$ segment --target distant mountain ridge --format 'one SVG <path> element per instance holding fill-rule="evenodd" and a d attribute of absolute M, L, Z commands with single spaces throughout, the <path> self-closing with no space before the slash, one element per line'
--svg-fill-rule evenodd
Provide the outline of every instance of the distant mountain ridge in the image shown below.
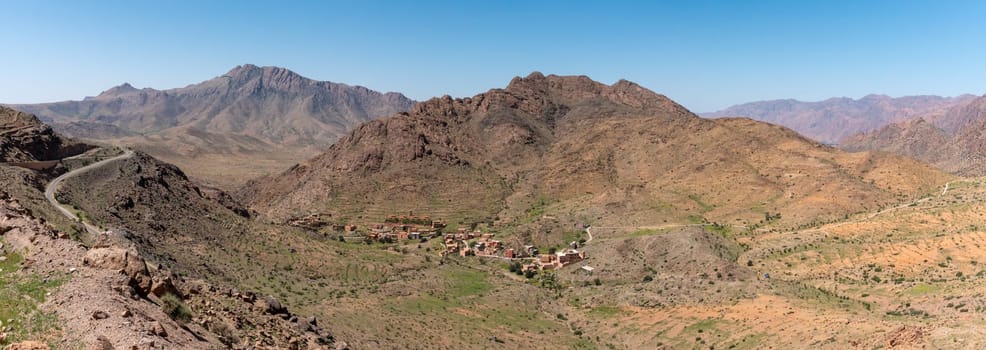
<path fill-rule="evenodd" d="M 815 102 L 806 102 L 790 99 L 762 101 L 736 105 L 720 111 L 702 114 L 706 117 L 746 117 L 788 127 L 814 140 L 829 144 L 836 144 L 848 136 L 877 129 L 888 124 L 905 121 L 920 117 L 933 119 L 943 115 L 948 109 L 971 101 L 976 96 L 970 95 L 962 95 L 954 97 L 927 96 L 908 96 L 895 98 L 884 95 L 871 94 L 858 99 L 853 99 L 844 97 Z"/>
<path fill-rule="evenodd" d="M 109 89 L 94 97 L 88 97 L 81 101 L 70 101 L 30 105 L 15 105 L 18 109 L 38 115 L 42 120 L 55 123 L 64 123 L 82 121 L 110 124 L 131 132 L 153 133 L 180 126 L 189 126 L 210 133 L 233 133 L 256 138 L 260 140 L 299 146 L 331 144 L 335 138 L 354 126 L 374 118 L 409 109 L 415 102 L 398 93 L 381 93 L 362 87 L 308 79 L 287 69 L 276 67 L 259 67 L 247 64 L 235 67 L 224 75 L 196 84 L 170 90 L 137 89 L 127 83 Z"/>
<path fill-rule="evenodd" d="M 18 109 L 35 114 L 56 130 L 69 136 L 115 142 L 132 146 L 189 169 L 192 176 L 209 177 L 208 173 L 197 172 L 206 157 L 205 167 L 232 156 L 238 164 L 253 159 L 270 160 L 263 155 L 276 151 L 276 158 L 286 154 L 287 159 L 274 159 L 271 167 L 279 171 L 298 160 L 306 158 L 334 142 L 337 138 L 361 123 L 398 112 L 409 110 L 416 102 L 398 93 L 381 93 L 362 87 L 309 79 L 287 69 L 276 67 L 261 67 L 248 64 L 235 67 L 221 76 L 196 84 L 170 90 L 138 89 L 126 82 L 84 100 L 13 106 Z M 217 174 L 223 171 L 217 168 L 211 170 Z"/>
<path fill-rule="evenodd" d="M 986 176 L 986 96 L 982 96 L 962 105 L 953 107 L 940 116 L 892 124 L 870 132 L 858 134 L 846 139 L 839 147 L 852 151 L 863 151 L 872 150 L 889 152 L 913 158 L 936 166 L 945 171 L 968 176 Z"/>

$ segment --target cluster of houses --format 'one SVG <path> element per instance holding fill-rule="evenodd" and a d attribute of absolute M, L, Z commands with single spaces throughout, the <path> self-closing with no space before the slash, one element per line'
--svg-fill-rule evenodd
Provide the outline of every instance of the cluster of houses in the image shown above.
<path fill-rule="evenodd" d="M 462 256 L 485 256 L 512 258 L 516 255 L 513 249 L 505 249 L 501 241 L 493 239 L 494 233 L 471 232 L 461 227 L 455 234 L 444 234 L 443 244 L 445 249 L 439 254 L 443 256 L 455 254 Z"/>
<path fill-rule="evenodd" d="M 587 256 L 584 251 L 578 250 L 578 242 L 573 242 L 565 249 L 547 254 L 541 254 L 537 248 L 531 245 L 526 246 L 520 252 L 512 248 L 506 248 L 501 241 L 493 239 L 494 234 L 490 233 L 471 232 L 461 230 L 454 234 L 445 234 L 443 242 L 445 249 L 440 253 L 443 257 L 448 255 L 494 257 L 512 260 L 516 259 L 529 262 L 523 266 L 523 271 L 537 271 L 557 269 L 585 260 Z"/>
<path fill-rule="evenodd" d="M 574 248 L 570 247 L 551 254 L 538 254 L 532 262 L 523 266 L 523 271 L 531 270 L 538 271 L 559 269 L 568 265 L 579 262 L 586 259 L 586 255 L 584 251 L 580 251 Z"/>
<path fill-rule="evenodd" d="M 405 240 L 417 240 L 442 236 L 444 249 L 440 252 L 440 256 L 457 255 L 464 257 L 469 256 L 493 257 L 511 260 L 517 259 L 526 262 L 523 266 L 524 271 L 537 271 L 558 269 L 587 259 L 585 252 L 579 250 L 578 242 L 572 242 L 563 250 L 542 255 L 537 248 L 531 245 L 525 246 L 521 251 L 506 247 L 501 241 L 494 239 L 495 234 L 469 230 L 461 227 L 454 233 L 441 234 L 447 225 L 443 220 L 434 220 L 427 216 L 401 215 L 391 215 L 381 223 L 369 224 L 363 236 L 367 242 L 393 242 Z M 288 221 L 291 225 L 313 229 L 319 229 L 329 225 L 332 231 L 355 235 L 360 234 L 356 225 L 331 224 L 320 214 L 313 214 Z"/>
<path fill-rule="evenodd" d="M 433 238 L 439 236 L 446 225 L 444 221 L 438 220 L 434 220 L 427 216 L 407 216 L 403 215 L 399 216 L 391 215 L 383 223 L 371 224 L 365 238 L 370 241 L 389 242 L 404 240 L 418 240 L 424 238 Z"/>

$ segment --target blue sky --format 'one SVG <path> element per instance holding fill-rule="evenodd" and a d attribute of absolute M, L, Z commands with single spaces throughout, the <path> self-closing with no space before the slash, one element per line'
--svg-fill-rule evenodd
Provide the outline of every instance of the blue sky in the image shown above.
<path fill-rule="evenodd" d="M 3 10 L 0 63 L 0 103 L 27 103 L 79 99 L 127 81 L 138 87 L 174 88 L 209 79 L 243 63 L 286 67 L 310 78 L 365 86 L 376 90 L 401 92 L 416 100 L 442 95 L 471 96 L 491 88 L 505 86 L 512 77 L 535 71 L 557 74 L 580 74 L 610 84 L 622 77 L 669 96 L 696 112 L 712 111 L 742 102 L 783 98 L 818 100 L 836 96 L 860 97 L 871 92 L 892 95 L 986 93 L 986 1 L 591 1 L 200 1 L 0 1 Z"/>

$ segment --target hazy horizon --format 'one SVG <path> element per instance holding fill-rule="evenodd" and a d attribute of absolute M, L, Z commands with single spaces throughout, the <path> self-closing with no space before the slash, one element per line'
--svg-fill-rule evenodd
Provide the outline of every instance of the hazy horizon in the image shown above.
<path fill-rule="evenodd" d="M 0 58 L 6 79 L 16 83 L 0 86 L 0 103 L 34 103 L 81 99 L 125 82 L 140 88 L 171 89 L 213 78 L 242 63 L 284 67 L 312 79 L 364 86 L 374 90 L 400 92 L 418 101 L 441 95 L 470 96 L 506 84 L 510 78 L 535 71 L 561 75 L 585 75 L 607 84 L 625 78 L 674 99 L 695 112 L 710 112 L 746 102 L 792 98 L 803 101 L 818 101 L 841 96 L 857 99 L 869 94 L 953 96 L 986 92 L 977 82 L 986 80 L 986 72 L 976 69 L 986 57 L 986 50 L 973 44 L 985 29 L 986 4 L 972 1 L 938 2 L 789 2 L 768 1 L 753 3 L 716 2 L 599 4 L 588 2 L 523 3 L 439 2 L 417 3 L 385 2 L 360 3 L 336 2 L 272 5 L 254 2 L 216 3 L 134 3 L 119 1 L 88 3 L 40 1 L 8 4 L 8 30 L 0 34 L 0 41 L 14 51 Z"/>

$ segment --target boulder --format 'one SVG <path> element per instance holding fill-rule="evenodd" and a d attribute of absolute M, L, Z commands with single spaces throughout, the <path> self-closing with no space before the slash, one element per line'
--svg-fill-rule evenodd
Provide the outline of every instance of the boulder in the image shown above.
<path fill-rule="evenodd" d="M 151 326 L 151 328 L 150 333 L 161 337 L 167 337 L 168 335 L 167 331 L 161 323 L 157 321 L 155 321 Z"/>
<path fill-rule="evenodd" d="M 163 297 L 167 294 L 172 294 L 179 297 L 182 297 L 181 293 L 175 287 L 172 280 L 169 276 L 153 276 L 150 291 L 153 294 L 159 297 Z"/>
<path fill-rule="evenodd" d="M 130 278 L 129 284 L 142 296 L 146 296 L 151 288 L 151 279 L 145 261 L 138 255 L 136 251 L 115 247 L 108 247 L 106 248 L 95 248 L 88 251 L 83 261 L 84 265 L 104 269 L 119 270 Z"/>
<path fill-rule="evenodd" d="M 266 306 L 266 313 L 274 315 L 290 315 L 286 307 L 282 305 L 279 301 L 272 296 L 267 296 L 262 299 Z"/>

